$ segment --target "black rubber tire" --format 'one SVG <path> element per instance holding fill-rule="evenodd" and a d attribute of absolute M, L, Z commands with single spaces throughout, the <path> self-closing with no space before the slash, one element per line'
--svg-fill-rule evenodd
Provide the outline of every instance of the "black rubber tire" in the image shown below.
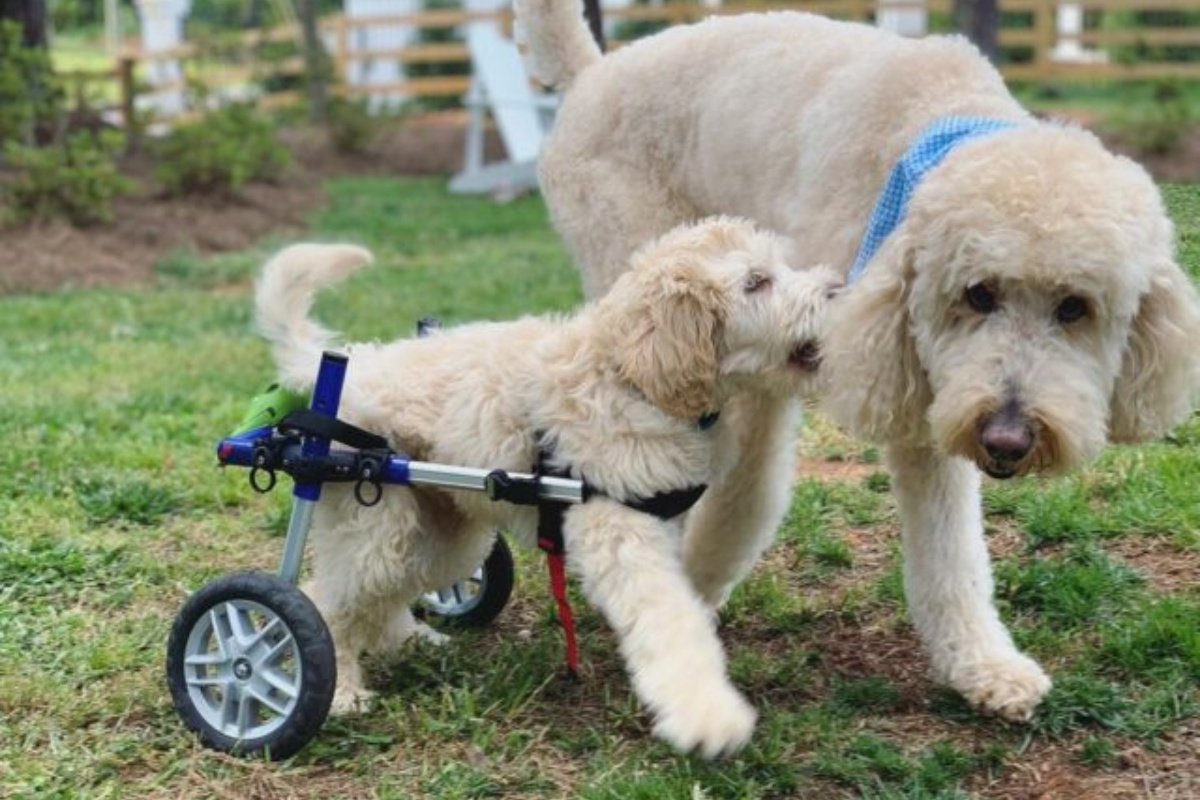
<path fill-rule="evenodd" d="M 502 612 L 511 597 L 515 582 L 515 566 L 511 549 L 502 535 L 497 535 L 493 548 L 482 566 L 483 577 L 481 590 L 469 608 L 459 613 L 440 613 L 424 605 L 418 607 L 422 617 L 429 621 L 452 626 L 477 627 L 486 627 Z"/>
<path fill-rule="evenodd" d="M 244 757 L 264 757 L 270 760 L 284 759 L 298 752 L 316 735 L 329 713 L 337 681 L 335 652 L 331 635 L 317 608 L 307 596 L 292 584 L 277 576 L 259 572 L 241 572 L 223 576 L 207 584 L 189 598 L 178 614 L 172 627 L 167 649 L 166 675 L 175 708 L 184 724 L 210 748 Z M 215 606 L 231 601 L 248 601 L 264 607 L 287 627 L 293 639 L 300 668 L 298 693 L 293 708 L 276 728 L 257 738 L 237 738 L 220 731 L 206 720 L 190 694 L 185 673 L 188 642 L 193 630 Z"/>

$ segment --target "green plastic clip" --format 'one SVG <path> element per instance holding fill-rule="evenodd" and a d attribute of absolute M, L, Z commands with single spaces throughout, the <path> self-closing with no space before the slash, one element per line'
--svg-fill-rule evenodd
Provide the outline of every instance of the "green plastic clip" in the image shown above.
<path fill-rule="evenodd" d="M 231 435 L 237 435 L 252 430 L 264 427 L 273 427 L 292 411 L 307 408 L 308 398 L 301 394 L 273 383 L 263 392 L 254 397 L 242 419 Z"/>

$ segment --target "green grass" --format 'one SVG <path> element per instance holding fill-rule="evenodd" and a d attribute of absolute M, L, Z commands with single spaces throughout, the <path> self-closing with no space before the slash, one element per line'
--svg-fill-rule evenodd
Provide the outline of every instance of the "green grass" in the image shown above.
<path fill-rule="evenodd" d="M 397 661 L 369 665 L 382 699 L 368 714 L 329 721 L 305 751 L 282 764 L 238 761 L 198 748 L 173 713 L 162 676 L 167 631 L 187 592 L 225 571 L 276 567 L 287 510 L 286 492 L 256 496 L 242 471 L 215 469 L 213 446 L 272 375 L 267 349 L 250 331 L 249 285 L 257 267 L 280 240 L 247 252 L 207 259 L 177 253 L 160 264 L 156 286 L 0 298 L 0 470 L 0 796 L 16 798 L 255 797 L 356 798 L 675 798 L 939 798 L 1011 796 L 1029 787 L 1031 766 L 1094 787 L 1125 785 L 1128 753 L 1139 753 L 1137 781 L 1200 781 L 1180 751 L 1200 714 L 1200 420 L 1192 419 L 1167 440 L 1136 448 L 1114 448 L 1073 477 L 986 484 L 987 525 L 996 546 L 998 602 L 1018 641 L 1051 669 L 1057 685 L 1030 727 L 976 716 L 953 693 L 933 687 L 904 611 L 896 544 L 897 521 L 877 450 L 852 441 L 815 416 L 801 438 L 806 457 L 847 471 L 799 480 L 780 541 L 721 613 L 731 673 L 762 714 L 754 739 L 740 755 L 714 764 L 676 755 L 653 737 L 623 675 L 614 639 L 596 613 L 578 604 L 586 677 L 576 684 L 560 677 L 561 646 L 539 559 L 518 553 L 518 595 L 491 630 L 461 633 L 445 649 L 418 648 Z M 439 182 L 360 179 L 331 182 L 329 208 L 312 219 L 313 239 L 358 241 L 375 249 L 379 263 L 319 299 L 318 314 L 353 338 L 389 338 L 410 333 L 418 317 L 434 313 L 450 323 L 572 308 L 580 296 L 576 278 L 535 197 L 503 205 L 450 196 Z M 1187 269 L 1200 272 L 1200 191 L 1166 186 Z"/>

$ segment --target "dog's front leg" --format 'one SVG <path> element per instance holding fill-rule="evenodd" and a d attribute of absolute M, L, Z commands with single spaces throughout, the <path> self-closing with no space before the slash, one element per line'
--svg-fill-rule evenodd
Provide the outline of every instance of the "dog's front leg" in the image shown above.
<path fill-rule="evenodd" d="M 1017 650 L 992 601 L 993 583 L 988 552 L 984 541 L 979 474 L 969 462 L 935 453 L 932 449 L 891 445 L 887 454 L 901 519 L 905 589 L 911 618 L 930 655 L 935 679 L 961 692 L 974 706 L 1012 720 L 1028 720 L 1052 684 L 1037 663 Z"/>
<path fill-rule="evenodd" d="M 800 404 L 793 398 L 746 394 L 734 399 L 721 417 L 719 458 L 734 462 L 725 468 L 724 478 L 710 487 L 685 522 L 684 559 L 688 575 L 699 594 L 711 608 L 719 608 L 772 542 L 789 505 L 794 469 L 796 431 Z"/>
<path fill-rule="evenodd" d="M 711 612 L 696 594 L 683 571 L 679 527 L 599 497 L 568 511 L 564 533 L 569 564 L 581 576 L 584 595 L 603 613 L 620 640 L 620 648 L 636 692 L 655 717 L 654 733 L 683 752 L 697 750 L 708 758 L 735 751 L 750 738 L 757 714 L 725 676 L 725 659 Z"/>

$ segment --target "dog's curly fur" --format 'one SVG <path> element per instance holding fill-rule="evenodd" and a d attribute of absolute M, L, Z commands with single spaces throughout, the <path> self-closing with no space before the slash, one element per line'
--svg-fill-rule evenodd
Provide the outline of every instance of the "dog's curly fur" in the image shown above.
<path fill-rule="evenodd" d="M 817 341 L 830 289 L 840 281 L 831 270 L 796 271 L 788 266 L 789 248 L 783 240 L 736 219 L 719 219 L 673 230 L 634 254 L 631 267 L 605 297 L 568 318 L 536 318 L 461 326 L 418 339 L 345 345 L 350 357 L 340 416 L 382 436 L 416 460 L 514 472 L 531 472 L 541 443 L 551 447 L 556 461 L 603 493 L 565 512 L 564 536 L 569 567 L 581 576 L 583 592 L 615 629 L 637 693 L 656 716 L 656 732 L 677 747 L 711 756 L 737 747 L 749 737 L 756 714 L 727 679 L 711 612 L 686 579 L 681 552 L 681 524 L 636 511 L 621 502 L 710 482 L 728 467 L 729 426 L 701 429 L 696 418 L 722 408 L 733 394 L 785 395 L 814 392 L 820 373 L 806 359 Z M 393 651 L 414 634 L 437 640 L 440 636 L 414 619 L 408 607 L 424 592 L 462 580 L 484 559 L 499 528 L 530 544 L 536 527 L 536 510 L 488 500 L 484 495 L 429 487 L 389 487 L 378 506 L 360 507 L 345 484 L 325 487 L 313 524 L 314 576 L 306 587 L 328 623 L 337 648 L 339 676 L 334 710 L 350 711 L 364 696 L 359 653 Z M 312 386 L 321 351 L 337 344 L 333 335 L 307 317 L 315 292 L 371 260 L 369 252 L 353 246 L 306 244 L 286 248 L 265 266 L 256 292 L 257 325 L 272 344 L 283 384 L 300 390 Z"/>
<path fill-rule="evenodd" d="M 1014 719 L 1027 719 L 1051 686 L 1041 667 L 1018 651 L 993 607 L 991 571 L 983 539 L 977 467 L 996 477 L 1068 470 L 1096 455 L 1106 441 L 1130 442 L 1161 435 L 1190 411 L 1197 396 L 1200 326 L 1195 289 L 1174 262 L 1171 226 L 1153 182 L 1139 165 L 1109 153 L 1085 130 L 1033 119 L 1008 93 L 999 74 L 975 48 L 959 37 L 907 40 L 868 26 L 791 13 L 750 14 L 673 28 L 602 57 L 583 26 L 580 0 L 516 0 L 518 20 L 541 78 L 566 90 L 555 127 L 542 152 L 539 177 L 554 221 L 580 266 L 588 293 L 599 294 L 621 273 L 624 254 L 644 240 L 688 218 L 721 212 L 749 217 L 792 238 L 803 262 L 850 265 L 889 169 L 931 121 L 952 114 L 1012 120 L 1015 127 L 962 144 L 923 178 L 900 225 L 868 264 L 865 277 L 835 303 L 826 346 L 827 409 L 853 433 L 886 444 L 902 525 L 909 612 L 931 656 L 935 675 L 983 709 Z M 789 449 L 780 442 L 769 457 L 745 462 L 691 514 L 685 548 L 709 555 L 691 569 L 707 597 L 720 600 L 765 544 L 785 505 L 777 476 Z M 748 452 L 763 452 L 785 435 L 767 414 L 754 417 L 742 434 Z M 760 522 L 731 542 L 727 525 L 751 514 Z"/>

